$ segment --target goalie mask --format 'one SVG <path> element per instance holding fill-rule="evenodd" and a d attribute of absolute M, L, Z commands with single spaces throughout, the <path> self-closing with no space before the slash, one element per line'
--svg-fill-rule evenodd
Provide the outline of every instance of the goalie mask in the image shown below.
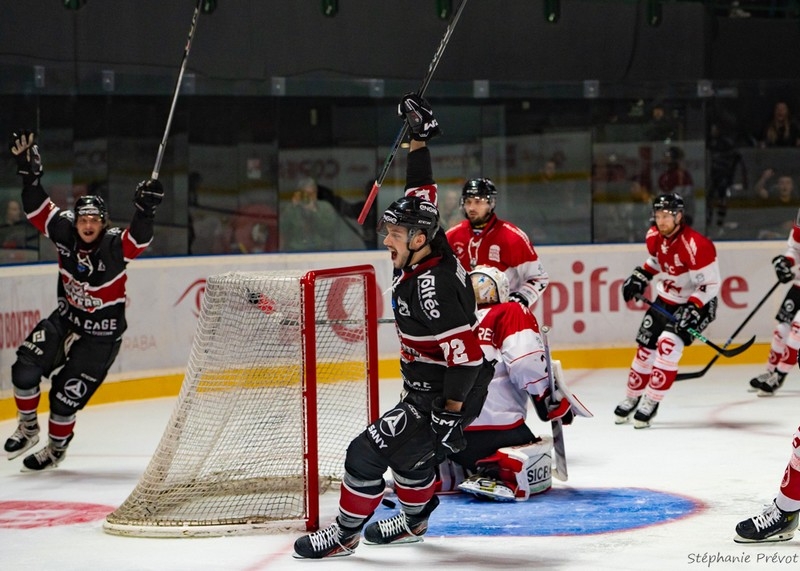
<path fill-rule="evenodd" d="M 470 273 L 470 277 L 475 295 L 477 305 L 495 304 L 508 302 L 509 297 L 509 283 L 505 273 L 496 268 L 482 265 L 477 267 Z"/>

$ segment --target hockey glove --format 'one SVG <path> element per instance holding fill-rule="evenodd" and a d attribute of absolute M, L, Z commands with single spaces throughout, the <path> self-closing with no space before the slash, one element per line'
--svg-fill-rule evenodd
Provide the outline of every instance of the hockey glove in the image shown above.
<path fill-rule="evenodd" d="M 694 329 L 696 330 L 702 318 L 698 307 L 692 303 L 687 303 L 678 308 L 674 315 L 677 321 L 675 327 L 677 333 L 688 332 L 689 329 Z"/>
<path fill-rule="evenodd" d="M 436 454 L 439 461 L 448 455 L 462 451 L 466 446 L 466 441 L 463 432 L 463 415 L 459 412 L 448 411 L 444 409 L 444 399 L 441 397 L 437 397 L 433 404 L 431 415 L 431 425 L 437 440 L 437 447 Z"/>
<path fill-rule="evenodd" d="M 43 173 L 43 167 L 37 144 L 34 144 L 35 136 L 33 132 L 25 130 L 21 130 L 17 133 L 12 133 L 9 148 L 17 164 L 17 174 L 21 176 L 24 184 L 36 186 Z"/>
<path fill-rule="evenodd" d="M 772 263 L 777 277 L 780 283 L 786 283 L 791 282 L 794 278 L 794 274 L 792 270 L 793 263 L 791 259 L 783 255 L 779 255 L 772 259 Z"/>
<path fill-rule="evenodd" d="M 509 301 L 513 301 L 518 303 L 524 307 L 528 307 L 528 300 L 521 294 L 517 292 L 511 292 L 509 295 Z"/>
<path fill-rule="evenodd" d="M 553 399 L 549 389 L 542 395 L 531 395 L 531 399 L 538 416 L 543 422 L 547 422 L 555 420 L 561 420 L 562 424 L 567 425 L 571 424 L 574 419 L 574 415 L 571 405 L 565 397 L 558 400 Z"/>
<path fill-rule="evenodd" d="M 643 294 L 650 280 L 652 279 L 653 275 L 642 267 L 636 267 L 630 276 L 625 281 L 622 288 L 623 298 L 626 303 L 637 296 Z"/>
<path fill-rule="evenodd" d="M 415 93 L 409 93 L 404 95 L 398 107 L 398 115 L 404 116 L 408 124 L 412 139 L 419 141 L 427 141 L 437 136 L 442 133 L 435 118 L 434 118 L 432 109 L 429 103 L 423 98 Z"/>
<path fill-rule="evenodd" d="M 150 218 L 154 217 L 157 206 L 162 202 L 164 195 L 163 187 L 159 181 L 150 179 L 152 180 L 143 181 L 138 184 L 135 191 L 134 199 L 134 203 L 137 209 L 146 217 Z"/>

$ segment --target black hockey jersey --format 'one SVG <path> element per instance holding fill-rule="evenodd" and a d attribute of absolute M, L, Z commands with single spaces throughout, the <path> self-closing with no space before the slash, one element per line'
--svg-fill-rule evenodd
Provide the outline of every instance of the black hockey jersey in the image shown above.
<path fill-rule="evenodd" d="M 401 350 L 401 370 L 405 390 L 434 393 L 456 401 L 463 401 L 477 378 L 485 358 L 476 334 L 477 323 L 474 294 L 467 273 L 446 246 L 444 251 L 434 248 L 434 252 L 419 263 L 396 273 L 393 288 L 392 303 Z M 441 232 L 434 239 L 434 243 L 445 238 Z"/>
<path fill-rule="evenodd" d="M 74 227 L 74 215 L 72 211 L 60 209 L 49 197 L 40 185 L 23 187 L 22 197 L 24 209 L 31 223 L 56 245 L 58 255 L 59 275 L 57 289 L 59 314 L 70 323 L 71 327 L 80 334 L 107 337 L 118 337 L 128 328 L 125 315 L 126 299 L 127 264 L 143 252 L 151 242 L 153 235 L 153 220 L 143 216 L 136 211 L 130 227 L 126 229 L 110 228 L 88 247 L 80 240 Z"/>

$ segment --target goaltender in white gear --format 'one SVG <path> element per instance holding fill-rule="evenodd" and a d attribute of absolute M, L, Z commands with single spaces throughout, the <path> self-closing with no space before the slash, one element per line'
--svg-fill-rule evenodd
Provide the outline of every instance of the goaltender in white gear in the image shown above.
<path fill-rule="evenodd" d="M 545 422 L 560 418 L 564 424 L 570 424 L 575 414 L 584 415 L 585 408 L 574 410 L 566 398 L 557 402 L 552 399 L 545 355 L 545 347 L 537 320 L 526 306 L 508 300 L 509 290 L 508 280 L 502 271 L 488 266 L 478 266 L 470 274 L 478 306 L 478 337 L 487 359 L 496 361 L 494 376 L 489 386 L 488 395 L 480 415 L 465 431 L 467 446 L 463 451 L 452 455 L 439 466 L 439 493 L 459 490 L 501 501 L 521 501 L 550 489 L 552 480 L 552 454 L 553 442 L 550 436 L 535 436 L 526 423 L 529 400 L 533 402 L 538 416 Z"/>

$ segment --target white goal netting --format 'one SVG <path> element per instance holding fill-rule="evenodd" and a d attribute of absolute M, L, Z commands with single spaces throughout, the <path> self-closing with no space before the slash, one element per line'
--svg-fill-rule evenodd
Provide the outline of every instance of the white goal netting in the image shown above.
<path fill-rule="evenodd" d="M 125 502 L 105 520 L 104 530 L 121 535 L 162 536 L 216 535 L 303 526 L 312 530 L 318 523 L 318 495 L 342 477 L 346 445 L 377 415 L 377 363 L 374 271 L 370 265 L 321 271 L 235 272 L 209 277 L 184 381 L 169 423 L 144 475 Z"/>

